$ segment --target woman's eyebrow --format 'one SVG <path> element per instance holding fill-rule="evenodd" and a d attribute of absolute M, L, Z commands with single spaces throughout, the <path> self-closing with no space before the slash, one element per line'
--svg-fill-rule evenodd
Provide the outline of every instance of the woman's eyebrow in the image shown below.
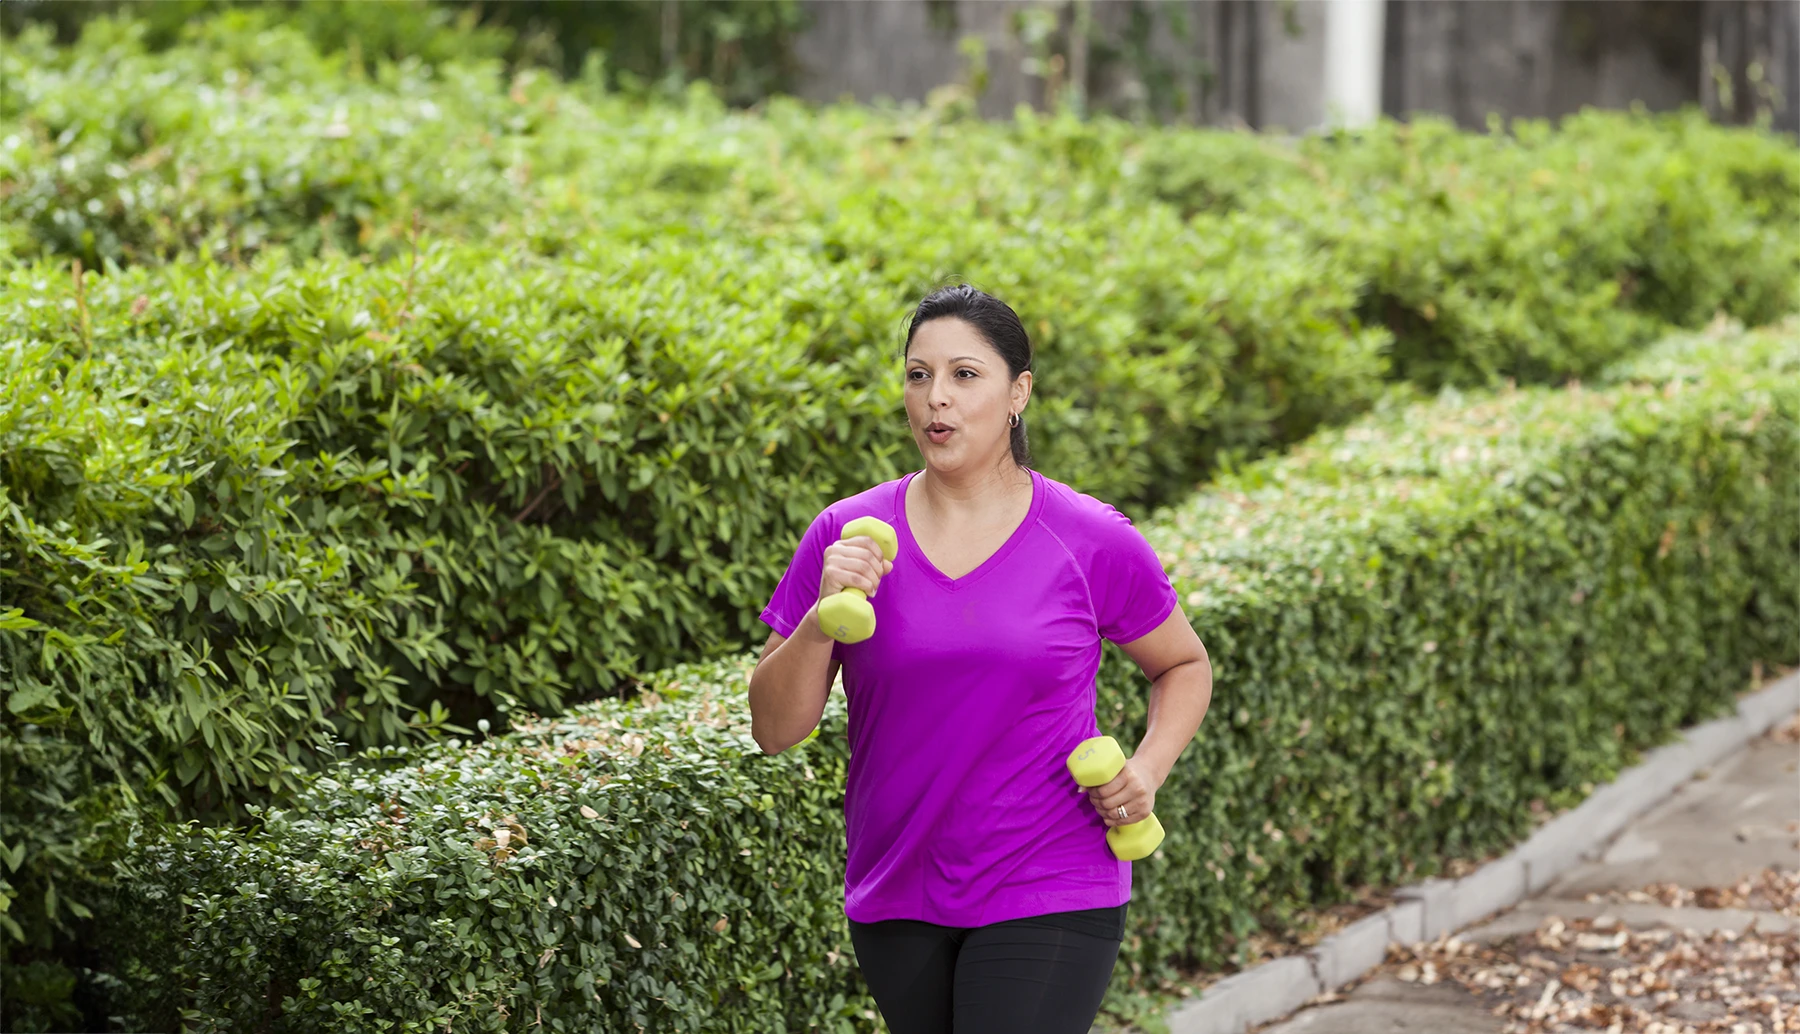
<path fill-rule="evenodd" d="M 982 365 L 986 364 L 984 360 L 979 357 L 971 356 L 959 356 L 950 358 L 949 362 L 972 361 Z M 922 358 L 916 357 L 911 357 L 908 362 L 929 365 Z"/>

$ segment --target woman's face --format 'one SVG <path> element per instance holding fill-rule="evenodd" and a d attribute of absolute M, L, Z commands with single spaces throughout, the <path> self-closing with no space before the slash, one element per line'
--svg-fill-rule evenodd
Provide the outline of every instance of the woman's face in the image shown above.
<path fill-rule="evenodd" d="M 1000 465 L 1011 456 L 1009 414 L 1022 411 L 1030 393 L 1031 372 L 1025 371 L 1013 380 L 1003 358 L 973 326 L 958 318 L 942 317 L 917 327 L 907 354 L 905 373 L 905 403 L 913 438 L 928 466 L 939 471 L 983 470 Z M 946 433 L 932 430 L 940 425 L 948 429 Z"/>

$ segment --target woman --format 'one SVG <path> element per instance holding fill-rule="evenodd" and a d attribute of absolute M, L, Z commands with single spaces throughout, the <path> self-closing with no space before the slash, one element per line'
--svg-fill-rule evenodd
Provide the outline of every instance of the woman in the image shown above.
<path fill-rule="evenodd" d="M 1023 413 L 1032 392 L 1031 344 L 1012 308 L 969 286 L 952 286 L 925 297 L 913 314 L 904 351 L 907 416 L 925 468 L 832 504 L 811 523 L 761 619 L 774 628 L 748 688 L 756 742 L 769 754 L 799 743 L 817 727 L 840 664 L 848 700 L 846 912 L 860 969 L 893 1034 L 1087 1032 L 1097 1013 L 1124 934 L 1132 867 L 1111 854 L 1104 829 L 1141 820 L 1153 810 L 1156 792 L 1204 717 L 1211 691 L 1210 662 L 1152 548 L 1118 510 L 1030 469 Z M 1114 781 L 1086 791 L 1071 778 L 1064 760 L 1079 742 L 1097 734 L 1095 681 L 1103 637 L 1118 643 L 1152 681 L 1147 735 Z M 872 639 L 841 645 L 818 629 L 816 604 L 847 586 L 865 590 L 878 618 Z M 839 541 L 842 525 L 863 514 L 878 516 L 898 532 L 898 557 L 890 563 L 868 536 Z"/>

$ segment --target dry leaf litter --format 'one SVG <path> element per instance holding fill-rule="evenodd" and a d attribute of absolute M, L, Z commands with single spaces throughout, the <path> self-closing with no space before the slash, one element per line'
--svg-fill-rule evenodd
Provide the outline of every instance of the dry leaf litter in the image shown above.
<path fill-rule="evenodd" d="M 1630 930 L 1613 916 L 1568 919 L 1550 915 L 1533 932 L 1482 945 L 1447 936 L 1433 942 L 1391 947 L 1388 960 L 1377 972 L 1414 984 L 1457 983 L 1479 997 L 1504 1023 L 1508 1034 L 1602 1031 L 1612 1034 L 1783 1034 L 1800 1031 L 1800 935 L 1759 930 L 1754 920 L 1743 929 L 1708 933 L 1668 928 Z M 1638 901 L 1670 905 L 1745 908 L 1800 916 L 1800 871 L 1768 869 L 1729 887 L 1687 889 L 1661 883 L 1636 891 L 1590 896 L 1590 900 Z"/>

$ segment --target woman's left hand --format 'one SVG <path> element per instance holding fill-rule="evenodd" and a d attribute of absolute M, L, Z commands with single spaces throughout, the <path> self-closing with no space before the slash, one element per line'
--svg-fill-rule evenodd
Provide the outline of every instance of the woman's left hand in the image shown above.
<path fill-rule="evenodd" d="M 1088 797 L 1110 828 L 1142 821 L 1154 811 L 1155 789 L 1146 775 L 1139 771 L 1132 759 L 1127 759 L 1119 774 L 1107 783 L 1088 789 Z M 1121 806 L 1125 809 L 1123 818 L 1120 812 Z"/>

